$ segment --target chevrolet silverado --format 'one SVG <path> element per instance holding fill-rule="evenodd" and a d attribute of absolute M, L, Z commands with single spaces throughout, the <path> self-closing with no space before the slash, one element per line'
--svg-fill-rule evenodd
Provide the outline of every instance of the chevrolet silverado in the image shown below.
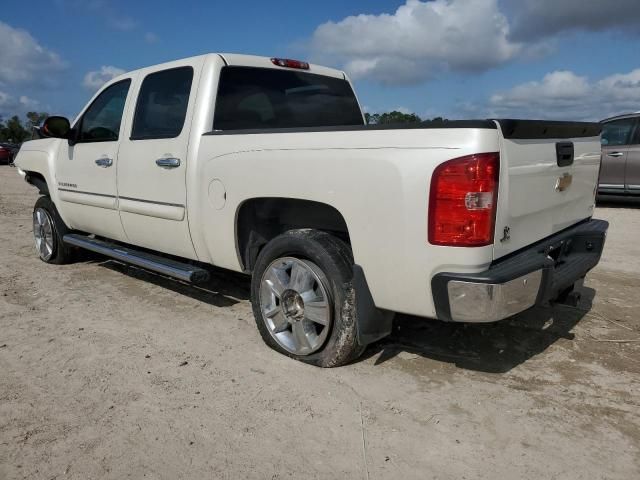
<path fill-rule="evenodd" d="M 251 303 L 258 329 L 267 346 L 299 360 L 323 367 L 342 365 L 358 357 L 368 344 L 390 334 L 394 312 L 454 322 L 492 322 L 507 318 L 541 303 L 567 296 L 600 259 L 608 224 L 592 218 L 600 164 L 600 124 L 499 119 L 400 125 L 366 125 L 352 85 L 344 72 L 294 60 L 230 54 L 209 54 L 128 72 L 104 84 L 72 123 L 64 117 L 48 117 L 39 132 L 46 138 L 25 142 L 15 161 L 21 175 L 41 192 L 33 213 L 33 230 L 38 257 L 49 265 L 70 262 L 79 247 L 186 282 L 206 282 L 210 265 L 251 274 Z"/>

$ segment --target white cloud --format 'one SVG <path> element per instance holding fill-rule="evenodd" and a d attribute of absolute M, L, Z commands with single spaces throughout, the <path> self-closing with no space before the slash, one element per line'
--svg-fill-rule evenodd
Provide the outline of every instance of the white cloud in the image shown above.
<path fill-rule="evenodd" d="M 1 91 L 0 92 L 0 115 L 5 109 L 6 105 L 8 105 L 11 99 L 10 95 L 5 92 Z"/>
<path fill-rule="evenodd" d="M 21 106 L 22 105 L 24 108 L 29 109 L 33 109 L 37 108 L 40 104 L 40 102 L 27 96 L 23 95 L 21 95 L 18 100 Z"/>
<path fill-rule="evenodd" d="M 14 115 L 22 116 L 29 111 L 34 111 L 40 108 L 40 102 L 24 95 L 17 98 L 5 92 L 0 91 L 0 117 L 5 119 Z"/>
<path fill-rule="evenodd" d="M 83 86 L 86 88 L 94 91 L 98 89 L 107 82 L 116 77 L 126 72 L 124 70 L 114 66 L 101 66 L 99 70 L 95 71 L 90 71 L 85 74 L 83 81 Z"/>
<path fill-rule="evenodd" d="M 130 31 L 137 28 L 140 24 L 133 18 L 121 13 L 119 8 L 110 0 L 54 0 L 58 7 L 76 16 L 80 10 L 96 16 L 103 20 L 107 26 L 113 29 L 121 31 Z"/>
<path fill-rule="evenodd" d="M 14 28 L 0 20 L 0 83 L 15 84 L 36 83 L 47 79 L 50 74 L 63 70 L 67 66 L 59 55 L 41 46 L 27 31 Z"/>
<path fill-rule="evenodd" d="M 640 67 L 626 74 L 614 74 L 604 78 L 597 83 L 597 86 L 600 90 L 607 91 L 611 99 L 617 102 L 623 102 L 635 105 L 636 110 L 640 103 Z"/>
<path fill-rule="evenodd" d="M 325 23 L 317 27 L 309 42 L 310 53 L 316 62 L 342 66 L 354 78 L 369 78 L 388 85 L 417 84 L 448 72 L 483 72 L 515 60 L 528 59 L 540 59 L 555 50 L 558 35 L 572 31 L 600 32 L 604 31 L 640 33 L 640 0 L 617 0 L 613 2 L 572 0 L 406 0 L 394 13 L 356 15 Z"/>
<path fill-rule="evenodd" d="M 410 114 L 414 113 L 412 110 L 406 107 L 402 106 L 398 106 L 394 108 L 390 111 L 396 111 L 405 114 Z"/>
<path fill-rule="evenodd" d="M 330 22 L 320 25 L 315 31 L 311 40 L 312 55 L 327 63 L 340 62 L 353 78 L 369 77 L 385 84 L 413 84 L 421 82 L 448 70 L 470 72 L 487 70 L 513 60 L 516 56 L 525 54 L 523 45 L 510 41 L 508 20 L 499 9 L 497 0 L 436 0 L 425 2 L 418 0 L 409 0 L 393 14 L 350 16 L 336 23 Z"/>
<path fill-rule="evenodd" d="M 150 44 L 154 44 L 158 42 L 159 38 L 155 33 L 151 32 L 146 32 L 144 36 L 144 39 L 146 43 Z"/>
<path fill-rule="evenodd" d="M 589 94 L 591 88 L 586 77 L 578 76 L 570 71 L 555 71 L 548 74 L 540 81 L 532 81 L 516 86 L 504 93 L 493 95 L 490 103 L 505 106 L 519 106 L 527 102 L 535 101 L 537 99 L 544 99 L 557 102 L 574 101 L 577 99 L 582 99 Z"/>
<path fill-rule="evenodd" d="M 636 0 L 591 1 L 579 0 L 503 0 L 504 6 L 513 13 L 512 31 L 514 39 L 529 40 L 541 38 L 572 30 L 592 31 L 623 30 L 640 33 L 640 2 Z"/>
<path fill-rule="evenodd" d="M 136 28 L 138 24 L 135 20 L 130 17 L 126 16 L 112 16 L 107 20 L 107 24 L 111 27 L 117 30 L 124 31 L 130 31 Z"/>
<path fill-rule="evenodd" d="M 587 120 L 598 120 L 620 113 L 640 110 L 640 67 L 628 73 L 610 75 L 599 80 L 591 81 L 586 77 L 578 75 L 570 71 L 555 71 L 548 74 L 540 81 L 527 82 L 492 96 L 489 101 L 489 116 L 502 117 L 541 118 Z"/>

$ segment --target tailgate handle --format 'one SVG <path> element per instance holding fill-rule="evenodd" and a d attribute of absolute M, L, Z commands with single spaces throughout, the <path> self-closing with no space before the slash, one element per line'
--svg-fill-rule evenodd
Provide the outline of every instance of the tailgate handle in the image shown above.
<path fill-rule="evenodd" d="M 556 147 L 557 165 L 560 167 L 564 167 L 572 165 L 574 160 L 574 146 L 573 142 L 557 142 Z"/>

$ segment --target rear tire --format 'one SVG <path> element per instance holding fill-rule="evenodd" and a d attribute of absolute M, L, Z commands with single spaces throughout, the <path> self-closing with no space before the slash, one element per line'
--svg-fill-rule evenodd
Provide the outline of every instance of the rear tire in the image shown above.
<path fill-rule="evenodd" d="M 70 231 L 60 217 L 54 204 L 48 196 L 41 196 L 36 202 L 33 213 L 33 231 L 36 250 L 40 259 L 46 263 L 55 264 L 63 264 L 70 263 L 73 259 L 72 251 L 63 241 L 64 235 Z"/>
<path fill-rule="evenodd" d="M 258 329 L 265 343 L 273 349 L 299 361 L 322 367 L 335 367 L 349 363 L 361 355 L 365 348 L 357 342 L 357 327 L 354 289 L 352 284 L 353 272 L 353 258 L 350 248 L 341 240 L 325 232 L 308 229 L 290 230 L 275 238 L 265 246 L 258 257 L 252 278 L 251 295 L 253 311 Z"/>

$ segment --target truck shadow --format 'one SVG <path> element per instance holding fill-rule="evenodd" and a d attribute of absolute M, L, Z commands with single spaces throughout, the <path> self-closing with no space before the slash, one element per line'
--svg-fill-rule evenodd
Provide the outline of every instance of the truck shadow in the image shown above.
<path fill-rule="evenodd" d="M 577 308 L 559 304 L 548 307 L 537 307 L 504 321 L 488 324 L 468 324 L 439 322 L 405 315 L 398 315 L 394 323 L 394 331 L 390 336 L 370 346 L 365 353 L 365 357 L 378 356 L 374 365 L 379 365 L 395 357 L 402 352 L 406 352 L 441 362 L 449 362 L 460 368 L 489 373 L 505 373 L 545 350 L 559 339 L 573 340 L 574 334 L 570 332 L 575 326 L 590 310 L 595 293 L 593 289 L 584 287 L 580 290 L 582 297 Z"/>
<path fill-rule="evenodd" d="M 504 321 L 486 324 L 448 323 L 405 315 L 397 315 L 392 334 L 384 339 L 368 346 L 360 360 L 377 356 L 374 365 L 380 365 L 404 352 L 441 362 L 451 363 L 460 368 L 490 373 L 505 373 L 545 350 L 559 339 L 573 340 L 574 336 L 571 331 L 590 310 L 595 293 L 593 289 L 582 286 L 580 304 L 576 308 L 563 305 L 556 305 L 548 307 L 537 307 Z M 96 263 L 103 267 L 137 280 L 147 282 L 216 307 L 228 307 L 250 300 L 250 276 L 215 268 L 210 269 L 211 279 L 206 283 L 197 286 L 185 283 L 90 253 L 84 259 Z"/>
<path fill-rule="evenodd" d="M 211 279 L 205 283 L 194 285 L 186 283 L 126 264 L 95 255 L 94 261 L 104 268 L 120 273 L 132 278 L 153 284 L 171 291 L 217 307 L 229 307 L 241 302 L 246 301 L 250 298 L 250 277 L 242 274 L 225 270 L 209 269 Z"/>
<path fill-rule="evenodd" d="M 599 208 L 622 208 L 637 209 L 640 205 L 640 196 L 627 196 L 605 195 L 599 194 L 596 199 L 596 206 Z"/>

